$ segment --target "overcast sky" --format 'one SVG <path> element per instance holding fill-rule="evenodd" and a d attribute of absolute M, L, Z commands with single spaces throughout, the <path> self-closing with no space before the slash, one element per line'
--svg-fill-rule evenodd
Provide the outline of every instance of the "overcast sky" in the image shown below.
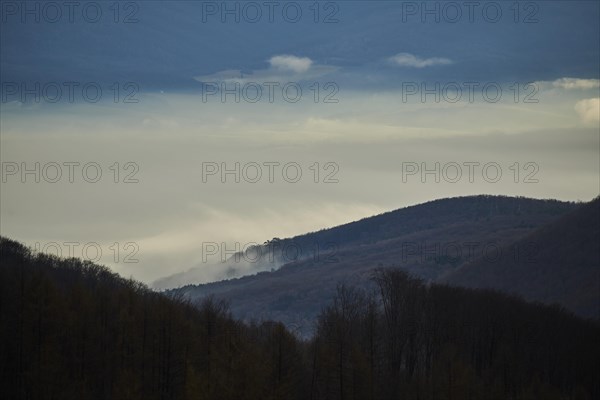
<path fill-rule="evenodd" d="M 71 22 L 65 8 L 60 17 L 39 4 L 39 18 L 2 5 L 0 155 L 2 163 L 0 234 L 49 250 L 57 242 L 63 254 L 95 256 L 119 273 L 147 282 L 201 265 L 203 242 L 242 244 L 305 233 L 436 198 L 484 193 L 589 201 L 600 193 L 599 2 L 532 2 L 515 9 L 512 2 L 481 2 L 480 8 L 470 9 L 461 1 L 454 10 L 443 3 L 429 2 L 433 14 L 420 9 L 422 2 L 330 2 L 311 8 L 312 2 L 276 3 L 270 22 L 267 8 L 260 15 L 243 3 L 228 2 L 233 14 L 221 13 L 221 2 L 134 2 L 116 12 L 106 3 L 93 3 L 103 12 L 97 21 L 76 9 Z"/>

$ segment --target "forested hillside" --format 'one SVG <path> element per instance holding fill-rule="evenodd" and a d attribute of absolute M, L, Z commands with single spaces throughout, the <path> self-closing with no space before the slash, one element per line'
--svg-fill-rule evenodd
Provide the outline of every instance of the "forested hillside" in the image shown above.
<path fill-rule="evenodd" d="M 173 291 L 193 300 L 212 295 L 228 299 L 234 316 L 248 321 L 254 318 L 275 319 L 289 326 L 299 327 L 303 335 L 312 336 L 314 323 L 322 307 L 328 304 L 340 282 L 350 285 L 369 287 L 371 270 L 380 266 L 401 268 L 416 277 L 433 282 L 466 264 L 482 257 L 497 259 L 497 252 L 507 257 L 524 256 L 535 257 L 536 254 L 526 254 L 530 243 L 524 243 L 516 248 L 513 243 L 581 206 L 575 203 L 502 196 L 481 195 L 437 200 L 397 210 L 318 232 L 281 240 L 277 248 L 309 249 L 307 258 L 289 262 L 276 271 L 201 285 L 186 285 Z M 314 248 L 323 249 L 316 257 L 313 252 Z M 264 256 L 257 264 L 268 258 Z"/>
<path fill-rule="evenodd" d="M 330 267 L 334 264 L 344 264 L 346 270 L 361 257 L 360 265 L 373 264 L 396 265 L 401 261 L 412 274 L 428 279 L 435 279 L 445 267 L 454 267 L 468 261 L 466 243 L 478 243 L 477 255 L 481 253 L 484 245 L 491 242 L 501 245 L 507 241 L 513 241 L 534 229 L 576 208 L 578 204 L 553 200 L 543 200 L 518 197 L 479 195 L 440 199 L 399 209 L 338 226 L 283 239 L 275 238 L 260 246 L 248 247 L 245 253 L 235 254 L 218 266 L 222 272 L 222 279 L 238 278 L 244 270 L 246 275 L 276 269 L 286 264 L 317 264 L 324 267 Z M 462 254 L 452 263 L 428 262 L 414 262 L 414 251 L 410 244 L 419 245 L 426 241 L 432 245 L 442 246 L 451 243 L 458 244 Z M 198 277 L 204 275 L 204 270 L 212 266 L 205 263 L 187 271 L 160 279 L 153 283 L 153 287 L 161 290 L 201 283 Z M 219 288 L 206 286 L 202 291 L 207 293 L 220 292 Z M 235 289 L 235 284 L 226 290 Z M 328 291 L 333 293 L 334 287 Z"/>
<path fill-rule="evenodd" d="M 600 384 L 597 379 L 600 368 L 599 323 L 582 320 L 556 307 L 532 304 L 498 293 L 425 284 L 397 269 L 378 269 L 371 277 L 377 290 L 372 293 L 342 285 L 318 318 L 315 337 L 301 342 L 279 322 L 244 324 L 231 318 L 225 303 L 209 298 L 197 304 L 159 294 L 134 281 L 123 279 L 103 267 L 73 259 L 65 260 L 32 252 L 18 243 L 2 238 L 0 242 L 0 381 L 3 399 L 120 399 L 321 399 L 325 400 L 370 399 L 592 399 L 600 397 Z"/>
<path fill-rule="evenodd" d="M 505 253 L 492 262 L 481 257 L 449 272 L 443 281 L 450 284 L 475 288 L 490 288 L 510 293 L 516 293 L 528 300 L 534 300 L 546 303 L 559 303 L 585 317 L 600 319 L 600 197 L 549 224 L 516 241 L 512 246 L 531 252 L 532 256 L 528 257 L 524 254 L 518 257 Z"/>
<path fill-rule="evenodd" d="M 143 399 L 229 399 L 306 398 L 303 385 L 299 384 L 305 369 L 302 356 L 302 343 L 296 341 L 279 323 L 265 323 L 260 326 L 245 326 L 229 317 L 226 304 L 208 299 L 195 307 L 189 303 L 153 292 L 138 282 L 123 279 L 103 267 L 75 259 L 63 260 L 41 254 L 33 255 L 17 242 L 1 239 L 0 293 L 0 386 L 4 399 L 46 399 L 69 400 L 103 399 L 110 400 Z M 285 349 L 285 358 L 279 359 L 278 348 Z"/>

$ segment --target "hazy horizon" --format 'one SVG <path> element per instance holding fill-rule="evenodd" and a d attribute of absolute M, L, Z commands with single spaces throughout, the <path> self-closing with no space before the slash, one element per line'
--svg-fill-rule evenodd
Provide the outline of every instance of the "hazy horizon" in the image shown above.
<path fill-rule="evenodd" d="M 31 8 L 28 15 L 13 1 L 2 8 L 0 155 L 3 164 L 0 200 L 0 234 L 33 246 L 59 243 L 63 254 L 70 252 L 69 242 L 79 243 L 75 256 L 91 243 L 89 258 L 95 259 L 96 243 L 103 254 L 99 260 L 124 276 L 147 282 L 200 265 L 202 242 L 247 243 L 305 233 L 438 198 L 488 193 L 587 202 L 600 194 L 600 51 L 599 4 L 595 2 L 533 2 L 514 7 L 506 3 L 489 2 L 471 11 L 461 2 L 460 17 L 452 7 L 433 1 L 433 14 L 413 2 L 324 2 L 316 8 L 305 2 L 283 2 L 270 19 L 266 8 L 255 21 L 252 7 L 231 1 L 233 14 L 222 11 L 218 2 L 124 2 L 117 11 L 102 3 L 98 21 L 77 9 L 70 20 L 66 9 L 56 21 L 52 7 Z M 134 254 L 135 264 L 122 258 Z M 291 11 L 301 9 L 297 21 Z M 437 173 L 420 174 L 437 167 Z"/>

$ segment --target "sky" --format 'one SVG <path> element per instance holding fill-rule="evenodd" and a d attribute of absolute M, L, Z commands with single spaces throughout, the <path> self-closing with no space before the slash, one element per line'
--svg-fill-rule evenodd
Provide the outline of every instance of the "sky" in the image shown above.
<path fill-rule="evenodd" d="M 67 2 L 1 2 L 0 75 L 0 159 L 3 165 L 0 186 L 0 234 L 44 251 L 87 258 L 107 265 L 120 274 L 147 282 L 206 264 L 205 282 L 218 278 L 205 261 L 207 244 L 219 244 L 212 263 L 239 246 L 314 231 L 431 199 L 486 193 L 587 202 L 600 194 L 600 8 L 596 1 L 462 2 L 339 1 L 335 2 L 216 2 L 182 1 L 82 2 L 76 7 Z"/>

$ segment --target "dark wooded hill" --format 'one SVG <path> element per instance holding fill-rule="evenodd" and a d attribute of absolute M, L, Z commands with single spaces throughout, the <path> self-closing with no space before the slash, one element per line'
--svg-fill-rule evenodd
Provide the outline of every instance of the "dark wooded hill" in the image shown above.
<path fill-rule="evenodd" d="M 345 286 L 337 287 L 332 300 L 317 317 L 315 336 L 302 342 L 280 323 L 245 324 L 231 318 L 225 303 L 208 298 L 196 305 L 152 291 L 136 281 L 126 280 L 96 264 L 35 253 L 17 243 L 0 237 L 0 384 L 3 399 L 52 400 L 209 400 L 275 400 L 420 399 L 425 400 L 478 399 L 595 399 L 599 397 L 600 327 L 597 322 L 582 320 L 558 308 L 529 303 L 514 297 L 494 292 L 422 283 L 398 269 L 378 269 L 370 277 L 377 290 L 376 294 Z"/>
<path fill-rule="evenodd" d="M 449 273 L 441 281 L 454 285 L 478 288 L 490 288 L 509 293 L 515 293 L 528 300 L 546 303 L 558 303 L 580 315 L 596 319 L 600 319 L 600 197 L 593 201 L 583 205 L 574 211 L 518 240 L 512 246 L 523 250 L 521 254 L 503 254 L 493 262 L 484 258 L 474 260 Z"/>

